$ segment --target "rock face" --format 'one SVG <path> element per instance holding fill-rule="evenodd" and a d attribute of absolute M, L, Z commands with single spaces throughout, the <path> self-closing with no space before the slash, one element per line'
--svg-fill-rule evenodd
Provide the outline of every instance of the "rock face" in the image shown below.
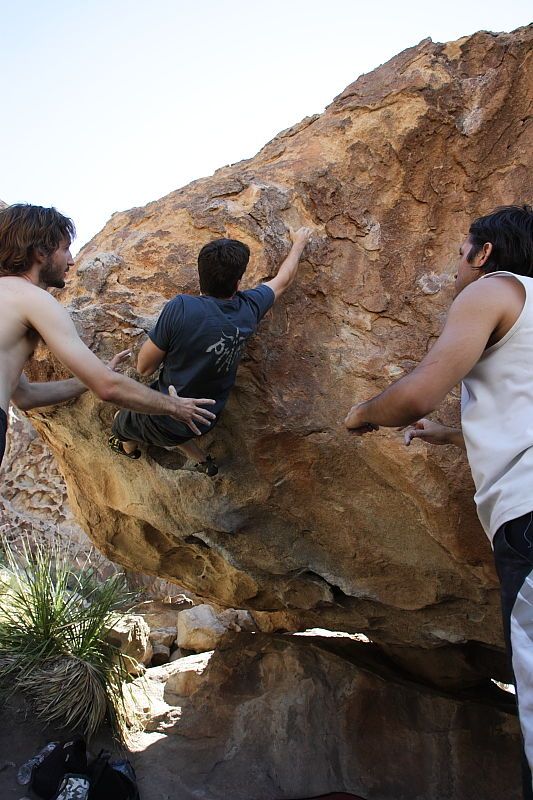
<path fill-rule="evenodd" d="M 38 435 L 28 419 L 13 407 L 10 412 L 10 419 L 6 451 L 0 471 L 0 531 L 12 541 L 17 541 L 26 536 L 48 543 L 61 541 L 62 545 L 69 548 L 72 558 L 82 564 L 92 552 L 94 565 L 102 577 L 111 574 L 116 570 L 105 558 L 95 559 L 95 551 L 85 532 L 77 523 L 68 505 L 66 486 L 50 448 Z"/>
<path fill-rule="evenodd" d="M 292 637 L 273 637 L 240 633 L 228 635 L 214 654 L 187 658 L 149 672 L 139 694 L 151 719 L 149 731 L 140 737 L 134 749 L 144 752 L 167 780 L 172 774 L 175 795 L 186 800 L 208 797 L 217 800 L 231 796 L 237 800 L 308 797 L 343 790 L 372 800 L 473 800 L 518 800 L 520 796 L 518 719 L 503 708 L 492 707 L 481 697 L 469 700 L 427 690 L 398 676 L 384 665 L 371 645 L 363 645 L 352 663 L 327 649 L 318 639 L 305 643 Z M 141 794 L 154 778 L 146 768 L 139 772 Z"/>
<path fill-rule="evenodd" d="M 60 545 L 63 550 L 68 550 L 70 559 L 81 566 L 89 561 L 100 578 L 104 579 L 117 571 L 117 567 L 96 550 L 85 532 L 76 521 L 69 506 L 65 482 L 50 448 L 36 432 L 28 418 L 11 406 L 6 452 L 0 468 L 0 533 L 15 545 L 27 538 L 42 543 Z M 187 598 L 180 594 L 180 588 L 173 583 L 135 572 L 129 572 L 127 576 L 130 587 L 146 596 L 176 601 L 181 597 L 188 604 Z"/>
<path fill-rule="evenodd" d="M 462 455 L 449 448 L 431 450 L 418 443 L 406 450 L 394 430 L 355 440 L 342 430 L 341 420 L 353 401 L 365 399 L 411 369 L 423 357 L 440 331 L 451 300 L 455 254 L 472 218 L 502 203 L 524 202 L 530 189 L 531 128 L 527 126 L 533 27 L 506 34 L 481 33 L 445 45 L 425 41 L 351 84 L 325 111 L 280 134 L 254 158 L 222 169 L 145 207 L 114 215 L 100 234 L 82 249 L 77 273 L 63 297 L 84 340 L 103 358 L 125 347 L 140 345 L 166 300 L 179 292 L 198 292 L 195 259 L 201 245 L 225 235 L 246 241 L 253 253 L 245 284 L 251 286 L 273 274 L 289 247 L 288 226 L 304 224 L 315 229 L 296 284 L 276 306 L 247 351 L 233 395 L 218 427 L 203 441 L 222 466 L 216 481 L 192 472 L 166 470 L 146 455 L 135 463 L 111 454 L 105 444 L 114 410 L 87 396 L 73 405 L 33 415 L 35 424 L 58 458 L 75 515 L 100 549 L 122 565 L 176 581 L 200 596 L 224 606 L 281 612 L 299 627 L 316 626 L 363 633 L 389 647 L 460 647 L 471 640 L 501 650 L 502 643 L 498 595 L 488 544 L 476 520 L 468 468 Z M 64 373 L 42 352 L 33 377 Z M 457 418 L 457 392 L 438 414 L 444 422 Z M 484 668 L 490 668 L 492 650 L 487 650 Z"/>

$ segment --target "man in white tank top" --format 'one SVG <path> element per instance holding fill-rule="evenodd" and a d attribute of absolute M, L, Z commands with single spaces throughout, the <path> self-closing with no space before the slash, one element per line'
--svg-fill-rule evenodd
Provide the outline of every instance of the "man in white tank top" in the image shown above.
<path fill-rule="evenodd" d="M 533 734 L 533 209 L 529 206 L 508 206 L 475 220 L 459 250 L 455 296 L 442 335 L 417 368 L 375 397 L 352 407 L 345 420 L 346 428 L 360 436 L 384 426 L 410 426 L 405 432 L 406 445 L 416 438 L 435 445 L 455 444 L 466 449 L 476 488 L 475 499 L 479 518 L 493 546 L 497 571 L 500 580 L 505 639 L 514 674 L 524 746 L 524 798 L 532 800 Z M 458 383 L 462 381 L 461 428 L 455 430 L 425 418 Z"/>

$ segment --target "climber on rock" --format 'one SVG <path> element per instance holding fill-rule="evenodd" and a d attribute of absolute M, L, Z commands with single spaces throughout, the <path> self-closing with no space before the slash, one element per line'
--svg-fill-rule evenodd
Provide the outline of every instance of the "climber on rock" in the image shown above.
<path fill-rule="evenodd" d="M 165 414 L 196 431 L 196 423 L 210 421 L 215 415 L 205 407 L 215 403 L 210 399 L 195 399 L 164 395 L 116 372 L 115 368 L 130 355 L 128 350 L 120 352 L 106 365 L 82 342 L 68 313 L 46 289 L 65 287 L 65 276 L 74 263 L 70 251 L 71 242 L 75 234 L 73 222 L 55 209 L 18 203 L 0 211 L 0 463 L 4 454 L 10 401 L 23 410 L 55 404 L 78 397 L 89 388 L 101 399 L 143 413 Z M 54 355 L 77 377 L 61 381 L 31 383 L 21 372 L 41 338 Z"/>
<path fill-rule="evenodd" d="M 533 209 L 529 206 L 508 206 L 475 220 L 460 248 L 455 287 L 457 291 L 441 336 L 417 368 L 370 400 L 353 406 L 345 420 L 346 427 L 359 436 L 383 426 L 410 426 L 404 434 L 406 446 L 416 438 L 434 445 L 454 444 L 466 450 L 476 488 L 475 498 L 479 519 L 492 545 L 500 584 L 506 646 L 514 674 L 520 722 L 524 741 L 524 798 L 533 799 L 531 770 L 533 766 L 533 357 Z M 461 380 L 462 384 L 461 428 L 451 428 L 426 418 Z"/>
<path fill-rule="evenodd" d="M 207 393 L 216 400 L 213 410 L 217 418 L 210 422 L 200 422 L 194 433 L 204 434 L 215 425 L 226 403 L 235 381 L 239 362 L 246 342 L 255 332 L 261 320 L 273 304 L 294 281 L 302 253 L 311 235 L 310 228 L 302 228 L 291 234 L 293 245 L 275 277 L 251 290 L 240 291 L 240 282 L 248 265 L 250 250 L 246 244 L 232 239 L 220 239 L 207 243 L 198 255 L 198 269 L 201 295 L 197 296 L 178 294 L 165 305 L 149 338 L 142 346 L 138 355 L 137 370 L 142 376 L 149 376 L 161 367 L 158 378 L 151 386 L 163 394 L 175 388 L 194 397 Z M 140 458 L 139 442 L 160 448 L 177 449 L 193 462 L 195 470 L 213 477 L 218 473 L 218 467 L 212 457 L 203 453 L 187 426 L 166 415 L 144 415 L 128 411 L 120 411 L 115 418 L 109 443 L 113 450 L 130 458 Z"/>

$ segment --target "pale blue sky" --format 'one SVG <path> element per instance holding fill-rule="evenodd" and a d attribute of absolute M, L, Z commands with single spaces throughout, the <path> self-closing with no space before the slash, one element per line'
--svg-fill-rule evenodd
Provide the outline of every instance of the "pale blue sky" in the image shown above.
<path fill-rule="evenodd" d="M 319 112 L 355 78 L 429 35 L 435 41 L 448 41 L 479 30 L 508 31 L 532 21 L 530 0 L 449 0 L 439 4 L 426 0 L 380 0 L 270 0 L 267 4 L 244 0 L 29 0 L 17 4 L 0 0 L 0 155 L 0 199 L 55 206 L 75 219 L 78 230 L 77 249 L 101 228 L 113 212 L 149 202 L 225 164 L 251 156 L 276 133 L 310 114 Z"/>

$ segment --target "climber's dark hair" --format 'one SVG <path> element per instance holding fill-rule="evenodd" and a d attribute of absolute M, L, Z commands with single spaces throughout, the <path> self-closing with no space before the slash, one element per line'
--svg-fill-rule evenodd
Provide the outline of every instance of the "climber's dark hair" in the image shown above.
<path fill-rule="evenodd" d="M 54 208 L 47 208 L 26 204 L 14 204 L 0 210 L 0 275 L 19 275 L 29 270 L 34 262 L 37 249 L 47 256 L 51 256 L 65 238 L 70 243 L 76 235 L 73 221 L 60 213 Z"/>
<path fill-rule="evenodd" d="M 529 205 L 511 205 L 498 208 L 490 214 L 474 220 L 469 229 L 469 238 L 472 245 L 467 258 L 467 262 L 472 262 L 482 249 L 485 243 L 491 243 L 493 247 L 489 258 L 482 268 L 483 272 L 506 271 L 525 276 L 533 277 L 533 208 Z"/>
<path fill-rule="evenodd" d="M 198 256 L 198 267 L 201 293 L 219 298 L 229 298 L 235 293 L 238 281 L 242 278 L 248 264 L 250 253 L 249 246 L 237 240 L 222 238 L 210 242 L 203 247 Z"/>

